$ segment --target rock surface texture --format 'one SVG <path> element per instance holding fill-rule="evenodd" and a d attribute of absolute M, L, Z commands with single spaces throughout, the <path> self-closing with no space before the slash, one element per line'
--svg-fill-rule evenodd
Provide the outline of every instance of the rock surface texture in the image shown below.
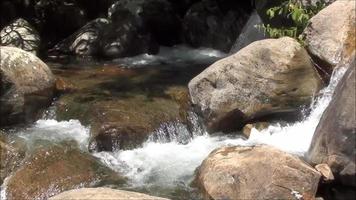
<path fill-rule="evenodd" d="M 23 49 L 24 50 L 32 53 L 36 55 L 39 50 L 40 46 L 40 37 L 38 33 L 30 23 L 25 20 L 20 18 L 10 24 L 2 29 L 0 33 L 0 39 L 1 37 L 0 44 L 3 46 L 11 46 Z"/>
<path fill-rule="evenodd" d="M 189 89 L 192 102 L 202 114 L 210 131 L 230 131 L 236 129 L 241 128 L 246 121 L 257 119 L 262 117 L 279 113 L 283 113 L 297 110 L 301 106 L 310 103 L 312 96 L 317 93 L 321 85 L 321 80 L 313 66 L 307 53 L 301 45 L 295 40 L 291 38 L 286 37 L 278 39 L 268 39 L 255 42 L 244 48 L 235 54 L 224 59 L 218 61 L 209 67 L 189 82 Z"/>
<path fill-rule="evenodd" d="M 271 147 L 265 146 L 257 146 L 255 147 L 226 147 L 215 150 L 203 161 L 202 165 L 198 168 L 198 172 L 195 181 L 200 189 L 204 192 L 205 199 L 291 199 L 297 199 L 296 197 L 307 199 L 311 199 L 315 196 L 320 178 L 320 174 L 310 166 L 298 158 Z"/>
<path fill-rule="evenodd" d="M 67 191 L 50 198 L 50 200 L 62 200 L 66 199 L 77 200 L 81 200 L 85 199 L 88 200 L 111 200 L 115 199 L 120 200 L 167 200 L 169 199 L 151 196 L 145 194 L 134 192 L 120 190 L 116 190 L 108 188 L 82 188 L 84 189 L 79 189 L 75 190 Z"/>
<path fill-rule="evenodd" d="M 319 66 L 319 68 L 327 73 L 331 74 L 333 68 L 343 59 L 348 59 L 352 54 L 352 52 L 355 48 L 355 31 L 356 27 L 355 8 L 355 0 L 341 0 L 333 3 L 321 11 L 310 20 L 310 24 L 304 31 L 306 47 L 314 60 Z"/>
<path fill-rule="evenodd" d="M 326 110 L 323 114 L 314 135 L 309 151 L 307 155 L 310 162 L 316 164 L 325 163 L 329 165 L 335 177 L 336 181 L 345 185 L 356 186 L 356 167 L 355 160 L 356 154 L 355 150 L 356 142 L 356 101 L 355 103 L 356 95 L 356 82 L 355 61 L 354 57 L 347 67 L 349 67 L 343 78 L 339 83 L 336 89 L 331 102 Z"/>
<path fill-rule="evenodd" d="M 121 177 L 111 170 L 97 161 L 94 157 L 86 153 L 81 152 L 75 148 L 68 147 L 68 144 L 64 144 L 65 148 L 59 146 L 45 147 L 41 147 L 35 150 L 35 151 L 11 177 L 8 181 L 7 186 L 7 199 L 21 199 L 25 200 L 40 199 L 48 199 L 48 198 L 64 191 L 84 187 L 90 187 L 107 184 L 117 184 L 119 185 L 125 183 L 125 179 Z"/>
<path fill-rule="evenodd" d="M 49 104 L 52 97 L 55 79 L 49 67 L 33 54 L 14 47 L 5 47 L 1 46 L 0 49 L 1 54 L 0 77 L 0 113 L 1 117 L 0 122 L 0 126 L 29 120 L 33 120 L 34 117 L 39 110 Z"/>

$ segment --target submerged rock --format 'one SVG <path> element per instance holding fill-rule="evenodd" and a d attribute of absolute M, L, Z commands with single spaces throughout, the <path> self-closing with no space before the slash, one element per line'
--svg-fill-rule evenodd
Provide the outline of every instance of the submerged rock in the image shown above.
<path fill-rule="evenodd" d="M 268 146 L 257 146 L 255 147 L 226 147 L 215 150 L 206 158 L 198 169 L 195 182 L 204 194 L 205 199 L 297 199 L 313 199 L 316 193 L 320 177 L 320 174 L 310 166 L 298 158 L 289 154 Z"/>
<path fill-rule="evenodd" d="M 307 49 L 316 63 L 319 67 L 319 69 L 330 75 L 334 67 L 343 59 L 348 59 L 352 54 L 355 48 L 355 31 L 356 27 L 355 8 L 355 1 L 351 0 L 351 1 L 345 0 L 347 1 L 337 1 L 322 10 L 310 20 L 310 23 L 304 31 L 305 42 Z"/>
<path fill-rule="evenodd" d="M 22 161 L 25 157 L 26 152 L 26 148 L 24 143 L 19 141 L 10 143 L 8 139 L 5 134 L 0 129 L 0 185 L 2 185 L 4 179 L 7 177 L 18 168 L 20 167 Z"/>
<path fill-rule="evenodd" d="M 66 80 L 72 82 L 76 89 L 76 93 L 68 93 L 61 96 L 56 103 L 58 121 L 59 120 L 79 119 L 85 125 L 91 125 L 91 131 L 90 150 L 97 151 L 111 151 L 119 149 L 131 149 L 141 145 L 156 130 L 160 128 L 163 123 L 169 123 L 178 121 L 184 123 L 187 117 L 186 112 L 188 106 L 187 89 L 183 86 L 172 86 L 177 79 L 186 78 L 186 74 L 182 77 L 178 77 L 178 73 L 163 72 L 153 69 L 136 70 L 119 68 L 118 66 L 110 66 L 84 70 L 67 70 L 59 76 L 66 77 Z"/>
<path fill-rule="evenodd" d="M 0 39 L 1 37 L 0 44 L 3 46 L 11 46 L 19 48 L 37 55 L 40 47 L 40 37 L 38 33 L 30 23 L 25 20 L 21 18 L 16 20 L 7 26 L 2 29 L 0 33 Z"/>
<path fill-rule="evenodd" d="M 138 199 L 145 200 L 167 200 L 169 199 L 157 197 L 135 192 L 120 190 L 116 190 L 108 188 L 83 188 L 81 189 L 73 190 L 64 192 L 53 197 L 49 199 L 52 200 L 62 200 L 67 199 L 76 200 L 80 200 L 84 199 L 89 200 L 107 200 L 120 199 L 127 200 L 131 199 L 133 200 L 135 199 L 140 200 Z"/>
<path fill-rule="evenodd" d="M 307 53 L 301 45 L 295 40 L 291 38 L 286 37 L 278 39 L 268 39 L 255 42 L 244 48 L 235 54 L 224 59 L 218 61 L 209 67 L 189 82 L 189 89 L 192 102 L 203 116 L 210 131 L 229 131 L 241 128 L 247 121 L 263 118 L 274 115 L 284 116 L 283 114 L 293 112 L 310 103 L 313 96 L 317 93 L 321 86 L 322 82 L 313 66 Z"/>
<path fill-rule="evenodd" d="M 54 86 L 55 79 L 49 67 L 33 54 L 14 47 L 6 47 L 0 46 L 1 55 L 0 76 L 0 115 L 2 116 L 0 119 L 0 126 L 27 121 L 34 121 L 39 110 L 45 107 L 51 102 Z"/>
<path fill-rule="evenodd" d="M 237 36 L 248 19 L 250 13 L 249 2 L 235 1 L 229 0 L 222 2 L 214 0 L 204 0 L 191 6 L 184 17 L 183 22 L 183 34 L 185 42 L 195 47 L 208 47 L 220 50 L 225 52 L 229 52 Z"/>
<path fill-rule="evenodd" d="M 353 57 L 348 65 L 349 68 L 344 76 L 340 81 L 336 89 L 331 102 L 323 114 L 316 130 L 309 150 L 307 154 L 308 160 L 313 164 L 325 163 L 329 165 L 335 177 L 335 180 L 339 183 L 350 186 L 356 186 L 356 167 L 355 160 L 356 154 L 355 150 L 356 142 L 356 113 L 355 111 L 356 107 L 355 103 L 356 95 L 355 85 L 356 86 L 355 58 Z"/>
<path fill-rule="evenodd" d="M 11 177 L 8 181 L 7 186 L 7 199 L 46 199 L 64 191 L 84 187 L 91 187 L 100 185 L 111 184 L 121 185 L 125 183 L 125 178 L 120 177 L 117 173 L 111 170 L 102 164 L 95 158 L 89 154 L 81 152 L 74 147 L 64 144 L 65 147 L 56 146 L 44 147 L 40 147 L 34 151 L 34 152 Z"/>

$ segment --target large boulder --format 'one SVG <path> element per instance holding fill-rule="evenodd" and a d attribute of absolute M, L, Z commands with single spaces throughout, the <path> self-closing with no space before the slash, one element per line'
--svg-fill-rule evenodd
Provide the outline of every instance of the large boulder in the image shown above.
<path fill-rule="evenodd" d="M 0 78 L 0 115 L 2 116 L 0 119 L 0 126 L 20 122 L 36 120 L 34 119 L 39 110 L 49 104 L 50 104 L 52 98 L 55 79 L 49 67 L 33 54 L 14 47 L 7 47 L 1 46 L 0 49 L 1 53 Z"/>
<path fill-rule="evenodd" d="M 82 188 L 84 189 L 80 189 L 68 191 L 61 193 L 49 199 L 52 200 L 62 200 L 67 199 L 76 200 L 80 200 L 84 199 L 89 200 L 99 200 L 125 199 L 129 200 L 130 199 L 134 200 L 135 199 L 140 200 L 138 199 L 151 200 L 167 200 L 169 199 L 157 197 L 135 192 L 119 190 L 116 190 L 108 188 Z"/>
<path fill-rule="evenodd" d="M 352 58 L 348 66 L 349 67 L 346 73 L 339 83 L 336 89 L 331 102 L 325 112 L 324 112 L 316 130 L 309 150 L 307 154 L 308 160 L 313 164 L 325 163 L 329 165 L 334 175 L 337 182 L 350 186 L 356 186 L 356 167 L 355 160 L 356 154 L 355 150 L 356 142 L 356 113 L 355 111 L 356 107 L 355 103 L 356 95 L 355 84 L 356 86 L 355 58 Z"/>
<path fill-rule="evenodd" d="M 205 119 L 207 126 L 210 131 L 229 131 L 241 128 L 246 121 L 255 120 L 274 115 L 292 113 L 297 110 L 303 105 L 310 103 L 313 97 L 318 91 L 322 82 L 313 66 L 307 53 L 301 45 L 295 40 L 291 38 L 286 37 L 278 39 L 268 39 L 255 42 L 244 48 L 235 54 L 224 59 L 218 61 L 205 70 L 189 82 L 189 89 L 192 102 Z"/>
<path fill-rule="evenodd" d="M 166 0 L 122 0 L 114 3 L 109 9 L 109 17 L 115 19 L 115 17 L 122 14 L 122 12 L 127 12 L 131 13 L 135 17 L 138 22 L 138 25 L 142 27 L 146 31 L 152 34 L 154 38 L 159 44 L 166 45 L 172 45 L 180 42 L 181 23 L 170 2 Z"/>
<path fill-rule="evenodd" d="M 355 48 L 355 31 L 356 27 L 355 10 L 355 1 L 351 0 L 344 1 L 337 1 L 322 10 L 310 20 L 310 23 L 304 31 L 305 42 L 307 49 L 316 63 L 318 64 L 320 69 L 325 73 L 330 74 L 335 66 L 343 59 L 346 59 L 352 55 L 352 52 Z"/>
<path fill-rule="evenodd" d="M 7 189 L 6 191 L 8 199 L 48 199 L 48 198 L 64 191 L 84 187 L 92 187 L 100 185 L 111 184 L 121 185 L 125 183 L 125 178 L 121 177 L 116 173 L 102 164 L 90 154 L 81 152 L 74 147 L 67 144 L 63 144 L 64 147 L 59 146 L 39 147 L 35 150 L 31 156 L 27 158 L 20 168 L 11 176 L 7 183 Z"/>
<path fill-rule="evenodd" d="M 205 199 L 298 199 L 311 199 L 315 196 L 320 178 L 320 174 L 310 166 L 298 158 L 289 154 L 268 146 L 258 146 L 254 147 L 226 147 L 215 150 L 206 158 L 198 169 L 195 181 L 197 185 L 203 192 Z"/>
<path fill-rule="evenodd" d="M 99 42 L 102 38 L 103 31 L 107 30 L 109 23 L 108 19 L 102 18 L 98 18 L 88 23 L 70 36 L 66 39 L 57 44 L 55 47 L 50 50 L 50 55 L 55 54 L 72 54 L 80 56 L 94 56 L 100 53 L 100 42 Z"/>
<path fill-rule="evenodd" d="M 104 57 L 109 58 L 127 57 L 145 53 L 155 54 L 159 51 L 159 47 L 157 43 L 154 39 L 151 33 L 143 27 L 140 23 L 140 21 L 131 11 L 123 9 L 114 9 L 117 10 L 110 15 L 111 23 L 109 27 L 105 30 L 101 40 L 100 46 L 102 47 L 101 53 Z"/>
<path fill-rule="evenodd" d="M 183 33 L 185 42 L 195 47 L 208 47 L 228 52 L 231 48 L 237 36 L 248 19 L 251 10 L 250 6 L 251 6 L 250 2 L 235 1 L 229 0 L 221 2 L 216 0 L 204 0 L 194 4 L 187 12 L 183 20 Z"/>
<path fill-rule="evenodd" d="M 38 33 L 30 23 L 25 20 L 21 18 L 16 20 L 7 26 L 2 29 L 0 33 L 0 39 L 1 37 L 0 44 L 3 46 L 11 46 L 23 49 L 24 50 L 30 52 L 34 54 L 38 53 L 40 46 L 40 37 Z"/>

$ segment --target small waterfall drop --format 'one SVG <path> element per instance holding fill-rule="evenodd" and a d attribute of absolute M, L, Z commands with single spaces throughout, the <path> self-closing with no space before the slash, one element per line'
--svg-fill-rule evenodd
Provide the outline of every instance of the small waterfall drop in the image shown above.
<path fill-rule="evenodd" d="M 258 144 L 268 144 L 293 154 L 302 155 L 308 150 L 311 141 L 316 127 L 324 111 L 331 100 L 334 89 L 346 70 L 343 68 L 338 68 L 333 74 L 329 85 L 321 91 L 317 98 L 315 98 L 311 106 L 311 113 L 300 122 L 286 125 L 276 124 L 269 126 L 267 129 L 260 131 L 253 129 L 250 138 L 247 140 L 240 137 L 202 134 L 195 134 L 193 138 L 187 143 L 182 143 L 176 140 L 158 142 L 153 140 L 149 140 L 140 148 L 131 150 L 111 152 L 102 152 L 93 154 L 103 161 L 107 165 L 113 169 L 130 177 L 132 185 L 138 187 L 159 186 L 164 188 L 168 188 L 183 184 L 187 186 L 191 181 L 194 171 L 209 154 L 213 150 L 219 147 L 233 145 L 239 145 L 248 146 Z"/>

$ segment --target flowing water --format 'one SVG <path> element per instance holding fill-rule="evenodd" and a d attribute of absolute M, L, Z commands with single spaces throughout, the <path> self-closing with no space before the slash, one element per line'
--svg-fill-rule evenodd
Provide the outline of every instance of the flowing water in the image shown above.
<path fill-rule="evenodd" d="M 191 198 L 195 197 L 190 184 L 193 179 L 195 170 L 213 149 L 230 145 L 244 145 L 267 144 L 274 146 L 282 150 L 301 156 L 308 150 L 313 134 L 323 112 L 329 104 L 336 85 L 346 70 L 341 68 L 334 72 L 329 85 L 321 91 L 313 101 L 310 112 L 302 121 L 290 124 L 274 124 L 261 131 L 253 129 L 249 140 L 233 135 L 221 135 L 217 134 L 207 135 L 199 125 L 197 116 L 190 112 L 190 120 L 193 126 L 194 133 L 190 133 L 185 125 L 179 122 L 175 123 L 162 124 L 141 147 L 130 150 L 119 150 L 112 152 L 92 153 L 109 167 L 129 178 L 129 188 L 134 190 L 143 191 L 151 194 L 177 198 L 181 195 Z M 55 144 L 65 140 L 73 140 L 77 142 L 82 150 L 86 151 L 88 145 L 90 128 L 81 124 L 76 118 L 66 121 L 56 121 L 54 111 L 50 109 L 49 113 L 29 127 L 12 129 L 11 133 L 27 141 L 28 146 L 34 145 L 34 141 L 45 140 Z M 141 66 L 147 64 L 168 63 L 175 59 L 175 61 L 188 63 L 199 57 L 205 56 L 205 60 L 220 57 L 224 55 L 215 51 L 204 50 L 200 51 L 189 51 L 184 47 L 173 50 L 166 49 L 163 54 L 154 57 L 146 55 L 123 59 L 116 61 L 128 64 L 133 62 L 135 66 Z M 5 198 L 6 181 L 2 188 L 1 198 Z M 179 49 L 185 54 L 180 57 L 176 55 Z M 182 59 L 188 55 L 188 59 Z"/>

